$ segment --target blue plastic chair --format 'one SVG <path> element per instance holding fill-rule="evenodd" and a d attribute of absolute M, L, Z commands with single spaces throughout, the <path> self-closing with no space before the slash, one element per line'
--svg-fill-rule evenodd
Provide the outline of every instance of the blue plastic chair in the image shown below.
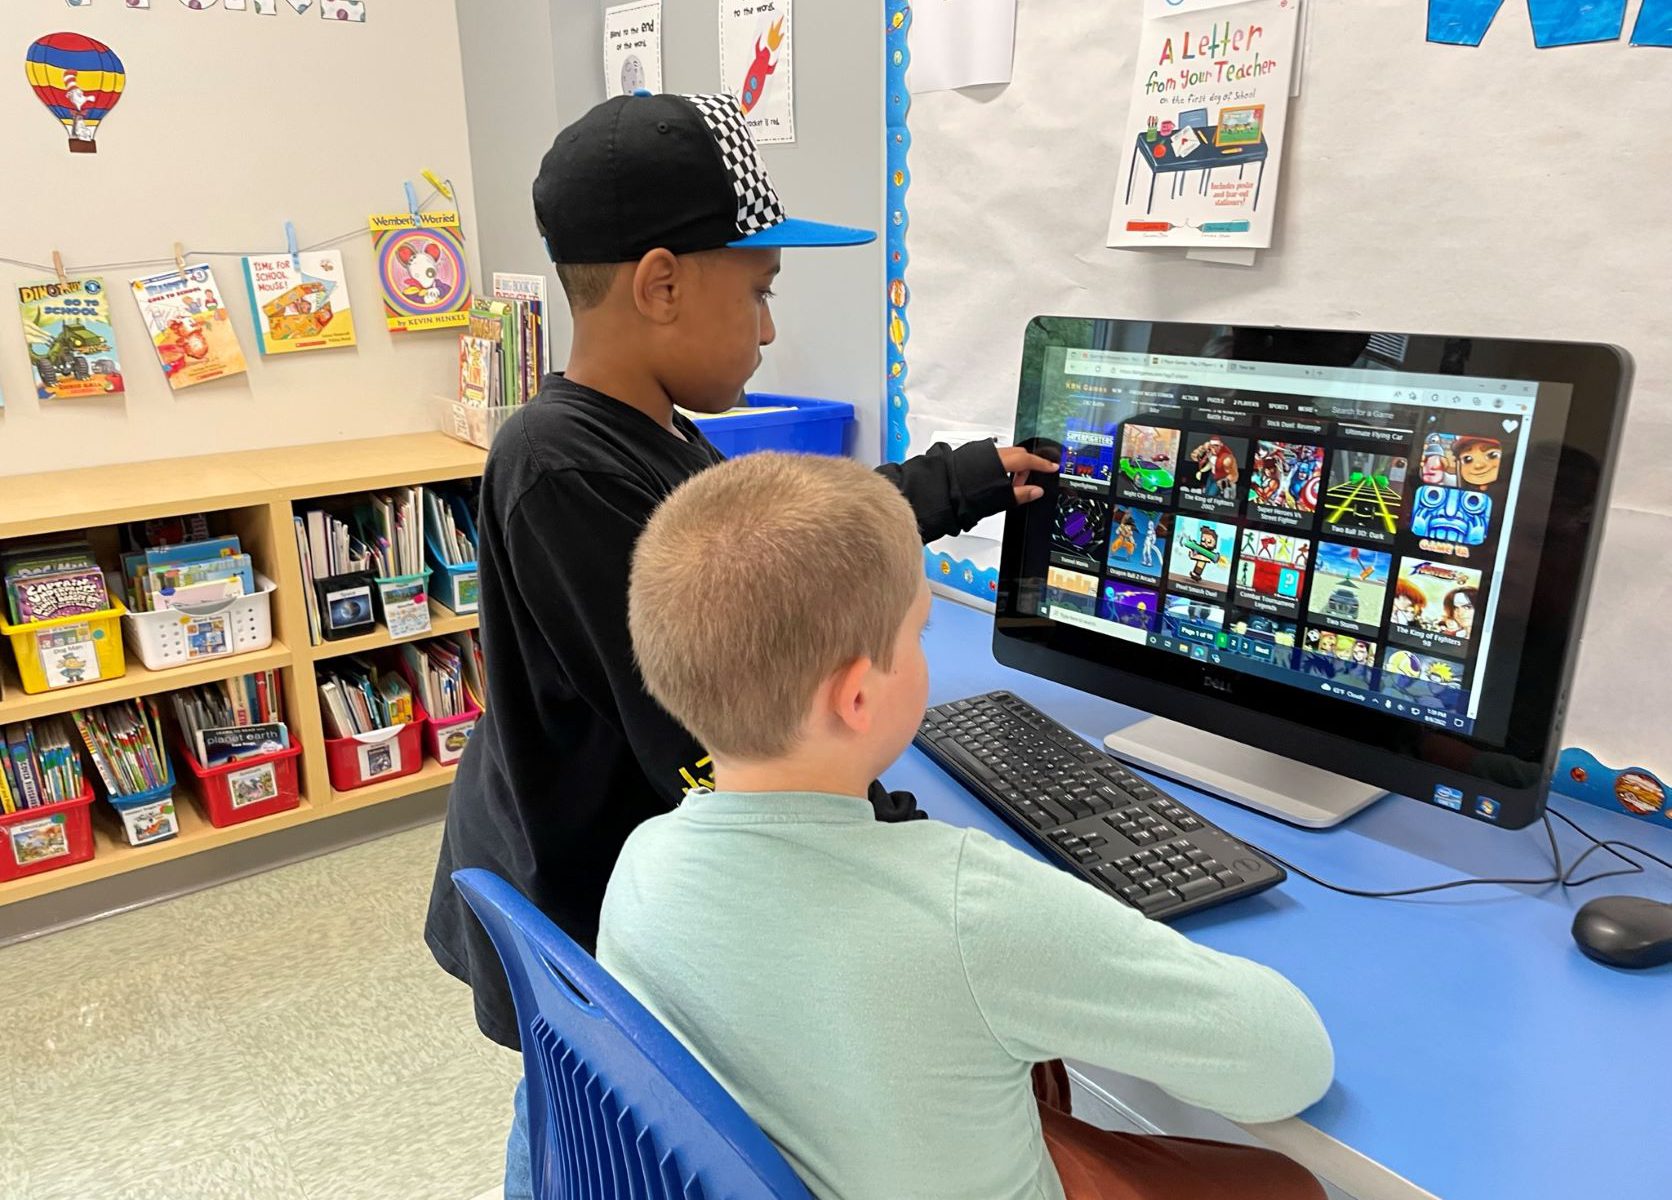
<path fill-rule="evenodd" d="M 524 1057 L 535 1193 L 544 1200 L 811 1200 L 805 1186 L 753 1120 L 682 1044 L 616 980 L 503 879 L 481 868 L 456 871 L 453 878 L 493 942 L 505 967 L 516 1008 Z"/>

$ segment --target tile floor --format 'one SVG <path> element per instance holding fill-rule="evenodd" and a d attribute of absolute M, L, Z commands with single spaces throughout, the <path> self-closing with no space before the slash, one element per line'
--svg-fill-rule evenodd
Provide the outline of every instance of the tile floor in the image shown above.
<path fill-rule="evenodd" d="M 474 1028 L 467 990 L 436 967 L 420 936 L 441 827 L 436 824 L 1 950 L 0 987 L 9 1002 L 0 1047 L 0 1200 L 464 1200 L 496 1193 L 519 1058 L 489 1043 Z"/>

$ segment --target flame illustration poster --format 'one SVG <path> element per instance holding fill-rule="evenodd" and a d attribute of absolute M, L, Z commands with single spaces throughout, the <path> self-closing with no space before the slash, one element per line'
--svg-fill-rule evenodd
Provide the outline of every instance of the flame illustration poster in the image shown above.
<path fill-rule="evenodd" d="M 1146 0 L 1131 107 L 1117 144 L 1119 173 L 1107 243 L 1111 246 L 1170 246 L 1256 249 L 1270 247 L 1301 0 Z"/>
<path fill-rule="evenodd" d="M 751 132 L 758 144 L 790 143 L 795 142 L 791 0 L 720 0 L 720 48 L 723 88 L 737 96 Z"/>

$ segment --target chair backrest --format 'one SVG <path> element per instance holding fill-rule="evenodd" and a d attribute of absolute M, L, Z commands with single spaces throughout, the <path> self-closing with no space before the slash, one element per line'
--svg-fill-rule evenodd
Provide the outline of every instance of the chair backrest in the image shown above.
<path fill-rule="evenodd" d="M 685 1047 L 615 979 L 504 880 L 484 869 L 457 870 L 452 877 L 484 926 L 505 967 L 516 1008 L 524 1056 L 535 1191 L 540 1200 L 810 1200 L 806 1188 L 759 1127 Z"/>

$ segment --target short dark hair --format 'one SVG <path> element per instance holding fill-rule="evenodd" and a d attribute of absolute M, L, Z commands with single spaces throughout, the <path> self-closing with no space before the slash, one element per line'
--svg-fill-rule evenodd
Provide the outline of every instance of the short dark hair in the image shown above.
<path fill-rule="evenodd" d="M 623 264 L 605 263 L 557 264 L 555 269 L 572 311 L 579 312 L 594 308 L 603 303 L 614 283 L 617 272 Z"/>

